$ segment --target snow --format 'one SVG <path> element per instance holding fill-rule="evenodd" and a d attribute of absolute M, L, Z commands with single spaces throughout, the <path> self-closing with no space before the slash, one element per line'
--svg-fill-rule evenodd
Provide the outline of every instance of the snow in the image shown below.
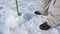
<path fill-rule="evenodd" d="M 35 16 L 34 11 L 38 10 L 39 12 L 40 6 L 40 0 L 18 0 L 19 7 L 19 11 L 23 13 L 22 14 L 21 16 L 18 16 L 16 11 L 15 0 L 0 0 L 0 34 L 59 34 L 60 31 L 58 30 L 60 30 L 58 25 L 56 28 L 51 28 L 51 29 L 46 31 L 39 29 L 39 25 L 46 21 L 46 17 L 48 16 L 44 16 L 40 15 L 41 16 L 37 15 L 36 14 Z"/>

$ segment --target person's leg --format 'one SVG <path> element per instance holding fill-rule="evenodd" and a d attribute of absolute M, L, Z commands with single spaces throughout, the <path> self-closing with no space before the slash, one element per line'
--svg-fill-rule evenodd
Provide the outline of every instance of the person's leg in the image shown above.
<path fill-rule="evenodd" d="M 48 11 L 51 1 L 52 0 L 40 0 L 41 2 L 41 4 L 40 11 L 35 11 L 34 13 L 37 15 L 46 15 L 46 14 Z"/>
<path fill-rule="evenodd" d="M 47 18 L 47 22 L 46 23 L 48 24 L 44 24 L 43 22 L 42 27 L 40 24 L 40 29 L 45 30 L 47 30 L 51 28 L 51 27 L 55 27 L 56 25 L 60 24 L 60 7 L 59 9 L 60 5 L 60 0 L 56 0 L 55 4 L 51 7 L 51 11 L 48 15 Z M 43 27 L 43 24 L 46 25 L 48 25 Z M 47 28 L 45 29 L 42 28 Z"/>
<path fill-rule="evenodd" d="M 56 0 L 56 1 L 52 8 L 51 7 L 51 12 L 50 13 L 47 17 L 47 21 L 48 23 L 51 27 L 55 27 L 56 25 L 60 24 L 60 0 Z"/>

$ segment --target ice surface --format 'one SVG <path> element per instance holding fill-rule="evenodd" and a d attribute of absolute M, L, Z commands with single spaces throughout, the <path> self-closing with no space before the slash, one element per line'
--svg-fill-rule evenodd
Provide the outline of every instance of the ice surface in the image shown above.
<path fill-rule="evenodd" d="M 51 28 L 50 30 L 44 31 L 40 29 L 39 30 L 39 25 L 46 21 L 46 16 L 39 16 L 34 14 L 34 11 L 38 10 L 39 12 L 40 8 L 40 0 L 18 0 L 19 7 L 19 11 L 23 13 L 22 14 L 21 16 L 17 16 L 16 8 L 15 4 L 15 0 L 0 0 L 0 34 L 59 34 L 60 31 L 58 30 L 60 30 L 59 27 L 59 26 L 55 28 Z"/>

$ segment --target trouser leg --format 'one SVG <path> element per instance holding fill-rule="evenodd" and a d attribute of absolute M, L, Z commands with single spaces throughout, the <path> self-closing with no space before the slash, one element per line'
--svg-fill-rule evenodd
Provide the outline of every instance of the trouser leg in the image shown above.
<path fill-rule="evenodd" d="M 40 9 L 39 11 L 35 11 L 35 14 L 40 15 L 46 15 L 48 11 L 51 1 L 52 0 L 39 0 L 41 1 L 40 4 L 41 4 Z"/>
<path fill-rule="evenodd" d="M 56 0 L 55 4 L 52 6 L 50 14 L 47 16 L 47 23 L 52 27 L 56 26 L 56 25 L 60 24 L 60 0 Z"/>
<path fill-rule="evenodd" d="M 41 7 L 39 8 L 41 8 L 39 12 L 43 15 L 46 15 L 48 13 L 49 5 L 50 7 L 51 0 L 41 0 Z"/>
<path fill-rule="evenodd" d="M 51 13 L 47 16 L 47 21 L 48 25 L 52 26 L 50 27 L 54 27 L 59 24 L 60 24 L 60 8 L 59 8 L 55 6 L 56 7 L 52 7 L 51 9 Z"/>

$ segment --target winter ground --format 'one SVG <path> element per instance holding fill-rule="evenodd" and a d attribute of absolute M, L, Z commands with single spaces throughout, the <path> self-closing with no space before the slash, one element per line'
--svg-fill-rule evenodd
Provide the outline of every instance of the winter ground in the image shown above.
<path fill-rule="evenodd" d="M 46 16 L 39 16 L 34 14 L 35 9 L 36 10 L 39 10 L 40 8 L 40 0 L 18 0 L 19 6 L 19 11 L 23 13 L 22 14 L 21 16 L 17 16 L 16 8 L 15 1 L 16 0 L 0 0 L 0 34 L 60 34 L 59 31 L 60 33 L 60 27 L 59 29 L 60 26 L 58 26 L 55 28 L 51 28 L 50 30 L 44 31 L 39 29 L 39 25 L 46 21 Z"/>

